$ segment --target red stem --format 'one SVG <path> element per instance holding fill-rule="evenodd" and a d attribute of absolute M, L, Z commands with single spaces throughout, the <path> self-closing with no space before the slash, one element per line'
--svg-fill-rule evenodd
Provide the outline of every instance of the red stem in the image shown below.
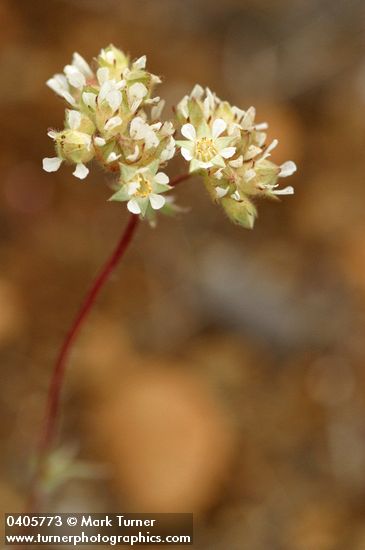
<path fill-rule="evenodd" d="M 48 455 L 55 438 L 60 406 L 60 400 L 68 357 L 85 320 L 93 307 L 97 297 L 112 273 L 124 255 L 131 241 L 139 222 L 139 216 L 132 215 L 114 251 L 107 261 L 86 295 L 76 316 L 64 340 L 56 361 L 49 387 L 43 427 L 39 447 L 35 474 L 33 478 L 28 502 L 27 511 L 32 513 L 37 508 L 43 472 Z M 170 182 L 170 186 L 175 186 L 191 176 L 187 173 L 176 177 Z"/>
<path fill-rule="evenodd" d="M 139 222 L 139 217 L 135 215 L 131 215 L 128 223 L 116 247 L 92 285 L 83 302 L 68 332 L 58 355 L 53 372 L 49 388 L 44 422 L 40 441 L 37 468 L 32 484 L 30 500 L 28 508 L 32 511 L 35 505 L 37 489 L 42 476 L 45 460 L 52 445 L 56 432 L 56 428 L 60 405 L 60 399 L 67 362 L 72 346 L 76 339 L 85 320 L 92 308 L 98 295 L 125 253 L 131 241 Z"/>
<path fill-rule="evenodd" d="M 170 181 L 169 185 L 170 185 L 173 187 L 184 181 L 193 175 L 189 173 L 184 173 L 186 174 L 183 174 L 174 178 L 174 179 Z"/>

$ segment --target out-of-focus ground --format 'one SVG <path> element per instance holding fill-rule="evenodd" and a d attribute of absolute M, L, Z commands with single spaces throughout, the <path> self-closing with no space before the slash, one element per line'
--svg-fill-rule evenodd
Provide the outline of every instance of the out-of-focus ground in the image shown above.
<path fill-rule="evenodd" d="M 297 193 L 278 204 L 261 202 L 254 232 L 234 227 L 210 201 L 198 180 L 181 185 L 176 193 L 180 204 L 192 208 L 176 220 L 161 219 L 155 231 L 144 225 L 119 270 L 101 296 L 72 357 L 64 399 L 64 412 L 57 460 L 70 453 L 89 465 L 78 469 L 81 476 L 58 485 L 50 496 L 47 511 L 194 511 L 196 515 L 196 550 L 365 550 L 365 162 L 365 4 L 359 1 L 216 0 L 2 0 L 0 4 L 0 169 L 0 342 L 1 364 L 0 407 L 1 458 L 0 497 L 3 511 L 21 511 L 33 449 L 37 438 L 50 372 L 59 344 L 87 286 L 115 244 L 127 218 L 124 206 L 105 202 L 108 196 L 103 173 L 96 168 L 85 183 L 75 180 L 67 167 L 52 175 L 41 172 L 41 157 L 52 156 L 52 145 L 46 134 L 47 127 L 61 127 L 64 105 L 43 83 L 66 64 L 75 49 L 89 59 L 111 41 L 136 57 L 147 53 L 150 69 L 166 79 L 159 93 L 167 97 L 169 109 L 198 81 L 244 109 L 255 104 L 259 121 L 270 121 L 270 136 L 281 140 L 273 158 L 279 163 L 291 158 L 298 164 L 299 172 L 290 179 Z M 170 167 L 170 176 L 185 169 L 178 160 Z"/>

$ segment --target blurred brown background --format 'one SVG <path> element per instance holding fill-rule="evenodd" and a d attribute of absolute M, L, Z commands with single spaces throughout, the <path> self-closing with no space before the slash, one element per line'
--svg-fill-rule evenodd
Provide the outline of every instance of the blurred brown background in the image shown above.
<path fill-rule="evenodd" d="M 116 242 L 127 218 L 124 205 L 108 203 L 104 174 L 95 167 L 85 184 L 75 180 L 67 168 L 51 175 L 41 171 L 41 158 L 52 155 L 52 144 L 45 134 L 48 127 L 62 127 L 64 105 L 45 85 L 46 79 L 63 68 L 75 50 L 90 59 L 111 42 L 136 57 L 147 53 L 150 70 L 165 77 L 160 92 L 170 108 L 199 81 L 241 108 L 256 105 L 258 121 L 270 121 L 270 136 L 281 140 L 273 158 L 279 163 L 292 158 L 300 169 L 291 179 L 297 193 L 278 204 L 261 202 L 254 232 L 234 227 L 210 201 L 198 180 L 182 185 L 176 192 L 180 204 L 192 208 L 176 220 L 161 219 L 155 231 L 143 224 L 132 249 L 103 293 L 76 346 L 68 374 L 58 452 L 54 459 L 58 475 L 49 498 L 48 511 L 194 511 L 196 515 L 196 548 L 222 550 L 365 550 L 365 214 L 365 4 L 359 0 L 102 0 L 0 0 L 0 165 L 1 169 L 0 234 L 1 471 L 0 496 L 3 511 L 21 511 L 43 410 L 46 388 L 57 349 L 88 285 Z M 185 170 L 179 159 L 169 166 L 170 176 Z"/>

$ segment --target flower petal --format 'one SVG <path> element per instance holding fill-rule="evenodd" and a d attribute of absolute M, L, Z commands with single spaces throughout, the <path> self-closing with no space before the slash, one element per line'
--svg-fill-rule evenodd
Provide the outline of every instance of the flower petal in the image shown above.
<path fill-rule="evenodd" d="M 115 152 L 111 152 L 107 158 L 107 163 L 115 162 L 117 160 L 121 157 L 121 154 L 116 154 Z"/>
<path fill-rule="evenodd" d="M 220 151 L 220 155 L 224 158 L 227 159 L 232 157 L 236 152 L 236 147 L 226 147 Z"/>
<path fill-rule="evenodd" d="M 85 179 L 89 173 L 89 169 L 82 163 L 78 163 L 76 166 L 76 168 L 73 173 L 73 175 L 79 179 Z"/>
<path fill-rule="evenodd" d="M 238 158 L 229 162 L 229 165 L 235 168 L 238 168 L 242 166 L 243 164 L 243 157 L 241 154 Z"/>
<path fill-rule="evenodd" d="M 229 187 L 225 188 L 218 186 L 216 187 L 215 188 L 217 198 L 222 198 L 228 193 Z"/>
<path fill-rule="evenodd" d="M 129 87 L 128 92 L 128 96 L 131 102 L 132 102 L 136 99 L 142 100 L 148 93 L 148 91 L 145 85 L 139 82 L 137 82 Z"/>
<path fill-rule="evenodd" d="M 128 201 L 127 206 L 128 209 L 131 213 L 136 214 L 141 214 L 141 209 L 138 203 L 135 199 L 132 199 Z"/>
<path fill-rule="evenodd" d="M 154 121 L 160 118 L 165 105 L 165 100 L 161 99 L 158 104 L 151 108 L 151 120 Z"/>
<path fill-rule="evenodd" d="M 196 84 L 193 89 L 190 95 L 191 98 L 196 99 L 201 99 L 204 93 L 204 90 L 201 85 L 197 84 Z"/>
<path fill-rule="evenodd" d="M 157 194 L 151 193 L 153 194 L 150 194 L 149 198 L 151 206 L 154 210 L 157 210 L 163 207 L 166 201 L 165 197 L 162 196 Z"/>
<path fill-rule="evenodd" d="M 96 137 L 94 138 L 94 142 L 98 147 L 102 147 L 106 144 L 106 140 L 104 138 L 100 137 Z"/>
<path fill-rule="evenodd" d="M 277 139 L 274 139 L 271 143 L 266 149 L 263 154 L 262 159 L 264 159 L 270 156 L 271 156 L 271 151 L 277 147 L 278 143 L 279 143 Z"/>
<path fill-rule="evenodd" d="M 99 68 L 97 72 L 97 78 L 100 85 L 102 85 L 109 80 L 110 75 L 109 73 L 109 69 L 106 67 L 101 67 L 103 68 Z"/>
<path fill-rule="evenodd" d="M 132 181 L 127 184 L 128 194 L 130 196 L 134 195 L 136 192 L 140 187 L 140 183 L 137 181 Z"/>
<path fill-rule="evenodd" d="M 154 147 L 158 147 L 159 144 L 159 140 L 154 131 L 149 127 L 148 126 L 148 131 L 146 132 L 145 139 L 146 148 L 147 150 Z"/>
<path fill-rule="evenodd" d="M 276 195 L 289 195 L 294 194 L 294 188 L 291 186 L 289 186 L 282 189 L 274 190 L 271 191 L 271 192 Z"/>
<path fill-rule="evenodd" d="M 184 124 L 181 129 L 181 132 L 183 136 L 189 140 L 194 141 L 196 138 L 196 131 L 193 125 L 189 123 L 188 124 Z"/>
<path fill-rule="evenodd" d="M 161 172 L 157 173 L 154 179 L 156 183 L 163 184 L 168 184 L 169 182 L 169 177 L 165 174 L 166 173 Z"/>
<path fill-rule="evenodd" d="M 66 91 L 68 90 L 68 85 L 67 80 L 64 75 L 58 74 L 60 75 L 56 75 L 48 80 L 47 79 L 46 85 L 56 93 L 56 94 L 61 95 Z"/>
<path fill-rule="evenodd" d="M 99 104 L 105 100 L 106 100 L 107 96 L 114 88 L 112 81 L 108 80 L 104 81 L 106 82 L 103 82 L 100 88 L 98 96 L 98 102 Z"/>
<path fill-rule="evenodd" d="M 60 168 L 62 161 L 63 160 L 58 157 L 55 157 L 51 158 L 44 158 L 43 161 L 43 169 L 47 172 L 54 172 L 58 170 Z"/>
<path fill-rule="evenodd" d="M 138 145 L 135 145 L 135 147 L 134 152 L 126 157 L 128 161 L 132 162 L 136 161 L 140 153 Z"/>
<path fill-rule="evenodd" d="M 64 69 L 67 79 L 71 86 L 72 86 L 79 89 L 83 88 L 86 84 L 86 79 L 83 73 L 78 70 L 75 66 L 71 65 L 66 65 Z"/>
<path fill-rule="evenodd" d="M 262 150 L 258 147 L 254 145 L 250 145 L 247 149 L 244 155 L 244 159 L 245 161 L 250 160 L 256 156 L 261 153 Z M 265 154 L 264 156 L 261 158 L 264 158 Z"/>
<path fill-rule="evenodd" d="M 67 114 L 67 119 L 69 127 L 73 130 L 77 130 L 80 126 L 81 122 L 81 115 L 79 111 L 73 110 L 69 110 Z"/>
<path fill-rule="evenodd" d="M 193 158 L 193 156 L 191 152 L 187 149 L 183 147 L 181 149 L 181 153 L 184 159 L 188 161 L 191 161 Z"/>
<path fill-rule="evenodd" d="M 219 118 L 214 121 L 212 129 L 212 137 L 214 138 L 218 138 L 225 130 L 227 126 L 226 122 L 222 119 Z"/>
<path fill-rule="evenodd" d="M 145 69 L 146 65 L 147 58 L 146 55 L 143 55 L 133 63 L 133 69 L 139 69 L 137 70 Z"/>
<path fill-rule="evenodd" d="M 79 71 L 85 75 L 85 76 L 92 77 L 93 75 L 92 71 L 89 65 L 81 55 L 76 52 L 73 55 L 72 65 L 76 67 Z"/>
<path fill-rule="evenodd" d="M 293 174 L 297 169 L 297 168 L 296 164 L 292 161 L 289 161 L 285 162 L 280 166 L 281 170 L 279 174 L 280 177 L 287 177 Z"/>
<path fill-rule="evenodd" d="M 110 118 L 106 123 L 104 127 L 105 131 L 110 131 L 122 124 L 122 120 L 119 116 L 115 116 L 115 117 Z"/>
<path fill-rule="evenodd" d="M 107 96 L 106 100 L 110 107 L 115 111 L 119 108 L 122 102 L 122 93 L 118 90 L 111 90 L 107 95 Z"/>
<path fill-rule="evenodd" d="M 95 94 L 91 92 L 85 92 L 82 94 L 82 98 L 86 106 L 94 110 L 96 107 L 96 94 Z"/>

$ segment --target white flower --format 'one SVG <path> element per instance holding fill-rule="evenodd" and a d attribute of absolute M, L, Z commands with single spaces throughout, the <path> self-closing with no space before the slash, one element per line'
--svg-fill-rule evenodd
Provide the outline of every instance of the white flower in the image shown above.
<path fill-rule="evenodd" d="M 236 152 L 236 148 L 228 145 L 232 142 L 232 137 L 220 137 L 227 127 L 226 123 L 223 119 L 217 118 L 213 123 L 212 128 L 203 122 L 196 131 L 194 126 L 189 123 L 182 126 L 181 132 L 188 141 L 178 141 L 177 143 L 181 148 L 181 154 L 187 161 L 191 162 L 190 171 L 201 169 L 207 169 L 214 166 L 223 168 L 227 165 L 225 161 L 233 156 Z"/>
<path fill-rule="evenodd" d="M 157 172 L 159 162 L 155 162 L 143 168 L 137 168 L 121 165 L 122 179 L 122 184 L 121 189 L 114 194 L 110 200 L 121 201 L 127 201 L 127 207 L 130 212 L 144 217 L 149 207 L 153 210 L 159 210 L 165 205 L 166 199 L 161 194 L 171 189 L 168 176 L 162 172 Z"/>

